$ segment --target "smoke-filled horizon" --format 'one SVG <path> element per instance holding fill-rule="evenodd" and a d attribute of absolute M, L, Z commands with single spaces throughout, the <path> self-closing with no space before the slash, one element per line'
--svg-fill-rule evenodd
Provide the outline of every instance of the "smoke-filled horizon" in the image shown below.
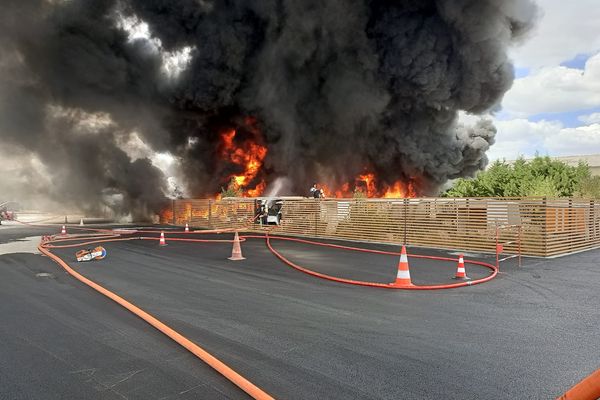
<path fill-rule="evenodd" d="M 7 0 L 0 16 L 0 133 L 2 142 L 39 160 L 50 183 L 34 192 L 90 211 L 106 205 L 140 216 L 159 209 L 165 201 L 166 175 L 150 160 L 155 153 L 170 153 L 179 165 L 179 175 L 190 196 L 213 195 L 244 168 L 223 155 L 223 134 L 236 129 L 234 141 L 238 147 L 255 140 L 268 149 L 259 171 L 246 186 L 254 189 L 263 179 L 268 186 L 284 177 L 289 194 L 305 194 L 314 180 L 338 187 L 367 172 L 376 175 L 379 186 L 412 181 L 420 194 L 433 194 L 449 179 L 472 175 L 487 164 L 485 153 L 494 142 L 495 128 L 487 118 L 470 127 L 456 123 L 459 111 L 477 115 L 495 110 L 514 79 L 513 69 L 506 48 L 529 32 L 537 10 L 530 0 L 332 0 L 328 1 L 252 0 L 211 1 L 207 0 Z M 131 32 L 147 24 L 150 39 Z"/>

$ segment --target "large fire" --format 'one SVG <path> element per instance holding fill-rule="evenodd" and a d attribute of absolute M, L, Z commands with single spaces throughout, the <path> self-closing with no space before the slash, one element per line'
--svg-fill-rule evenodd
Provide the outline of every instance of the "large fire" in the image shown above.
<path fill-rule="evenodd" d="M 416 189 L 416 179 L 412 179 L 407 182 L 398 181 L 391 185 L 379 182 L 375 174 L 370 172 L 366 172 L 357 176 L 352 183 L 347 182 L 343 184 L 338 188 L 332 190 L 327 184 L 317 185 L 323 188 L 326 197 L 341 198 L 363 197 L 372 198 L 412 198 L 417 196 Z"/>
<path fill-rule="evenodd" d="M 262 138 L 252 119 L 247 119 L 247 123 L 249 136 L 241 138 L 236 137 L 238 133 L 235 129 L 228 130 L 221 134 L 221 140 L 219 153 L 221 158 L 233 164 L 239 168 L 241 172 L 236 174 L 232 174 L 227 177 L 228 181 L 232 180 L 235 184 L 242 192 L 244 197 L 256 197 L 261 195 L 266 188 L 266 182 L 258 176 L 263 165 L 263 161 L 267 154 L 267 147 L 262 144 Z"/>
<path fill-rule="evenodd" d="M 223 176 L 227 180 L 222 183 L 245 197 L 260 197 L 267 188 L 266 173 L 262 170 L 268 150 L 255 118 L 247 117 L 239 129 L 228 129 L 221 132 L 219 145 L 217 152 L 220 161 L 229 166 L 229 171 L 236 171 Z M 342 184 L 334 187 L 325 183 L 317 185 L 324 190 L 325 197 L 334 198 L 351 198 L 355 197 L 378 198 L 398 198 L 417 197 L 418 180 L 413 178 L 406 181 L 397 181 L 390 185 L 380 180 L 368 166 L 364 171 L 353 179 Z M 215 197 L 220 200 L 222 194 L 218 193 Z"/>

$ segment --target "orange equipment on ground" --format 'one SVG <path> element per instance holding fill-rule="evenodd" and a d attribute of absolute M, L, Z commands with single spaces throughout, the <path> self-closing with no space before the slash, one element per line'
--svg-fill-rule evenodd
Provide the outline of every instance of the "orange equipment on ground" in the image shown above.
<path fill-rule="evenodd" d="M 98 246 L 93 249 L 81 250 L 77 251 L 76 258 L 78 262 L 82 262 L 94 260 L 101 260 L 105 258 L 107 253 L 103 246 Z"/>

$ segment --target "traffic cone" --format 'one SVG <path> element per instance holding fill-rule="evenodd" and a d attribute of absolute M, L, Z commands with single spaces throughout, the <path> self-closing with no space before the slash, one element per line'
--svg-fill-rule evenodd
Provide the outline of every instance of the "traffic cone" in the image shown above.
<path fill-rule="evenodd" d="M 455 275 L 454 279 L 469 280 L 470 278 L 466 276 L 466 272 L 464 263 L 464 259 L 462 254 L 460 254 L 459 257 L 456 275 Z"/>
<path fill-rule="evenodd" d="M 80 225 L 79 223 L 80 226 L 84 226 L 83 218 L 80 219 Z"/>
<path fill-rule="evenodd" d="M 164 232 L 162 230 L 161 232 L 159 244 L 161 246 L 166 246 L 167 244 L 165 238 Z"/>
<path fill-rule="evenodd" d="M 61 234 L 61 235 L 65 235 L 67 234 L 65 225 L 62 225 Z"/>
<path fill-rule="evenodd" d="M 233 243 L 232 253 L 231 257 L 227 258 L 230 260 L 236 261 L 245 259 L 242 255 L 242 253 L 240 241 L 238 232 L 236 230 Z"/>
<path fill-rule="evenodd" d="M 187 222 L 185 225 L 185 232 L 188 233 L 189 231 L 189 226 Z"/>
<path fill-rule="evenodd" d="M 391 285 L 396 286 L 413 286 L 411 281 L 408 260 L 406 250 L 406 248 L 403 244 L 400 259 L 398 266 L 397 276 L 395 282 L 391 283 Z"/>

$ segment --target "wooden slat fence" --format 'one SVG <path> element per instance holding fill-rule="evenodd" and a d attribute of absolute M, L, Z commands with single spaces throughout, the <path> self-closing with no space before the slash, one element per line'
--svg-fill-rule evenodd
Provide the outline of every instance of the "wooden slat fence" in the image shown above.
<path fill-rule="evenodd" d="M 554 199 L 540 197 L 536 198 L 426 198 L 404 199 L 283 199 L 281 226 L 272 227 L 272 233 L 322 238 L 365 241 L 469 251 L 494 252 L 495 248 L 497 227 L 518 226 L 520 229 L 499 229 L 500 242 L 513 242 L 505 247 L 506 253 L 517 252 L 517 234 L 521 232 L 521 250 L 524 255 L 549 257 L 600 247 L 600 202 L 596 200 L 566 198 Z M 167 222 L 182 225 L 187 222 L 194 227 L 213 229 L 236 228 L 250 230 L 261 230 L 260 225 L 255 221 L 255 199 L 236 198 L 219 200 L 198 199 L 173 201 L 173 220 Z"/>

